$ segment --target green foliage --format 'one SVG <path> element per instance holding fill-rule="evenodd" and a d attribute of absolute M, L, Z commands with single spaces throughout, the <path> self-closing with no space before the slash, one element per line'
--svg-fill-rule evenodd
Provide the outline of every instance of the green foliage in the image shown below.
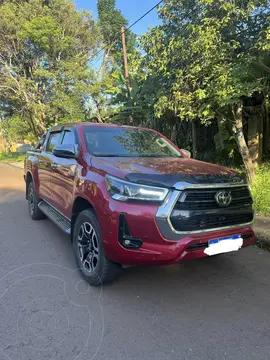
<path fill-rule="evenodd" d="M 180 118 L 195 119 L 199 117 L 203 123 L 211 120 L 219 112 L 224 117 L 227 106 L 237 103 L 244 96 L 250 96 L 256 91 L 261 90 L 261 79 L 250 76 L 253 62 L 260 54 L 255 50 L 258 46 L 261 32 L 264 28 L 267 15 L 268 1 L 246 1 L 200 0 L 195 3 L 187 0 L 168 0 L 160 10 L 163 25 L 156 27 L 142 37 L 142 46 L 146 53 L 145 60 L 149 75 L 158 74 L 163 78 L 163 94 L 159 98 L 155 106 L 157 115 L 160 116 L 168 109 L 175 111 Z M 249 20 L 258 13 L 261 20 Z"/>
<path fill-rule="evenodd" d="M 88 92 L 91 96 L 86 100 L 89 111 L 89 115 L 91 119 L 97 119 L 98 122 L 103 122 L 110 118 L 117 110 L 112 103 L 112 97 L 117 95 L 121 90 L 117 86 L 119 75 L 116 70 L 107 68 L 106 71 L 96 73 L 88 84 Z"/>
<path fill-rule="evenodd" d="M 122 15 L 121 11 L 115 8 L 115 0 L 98 0 L 97 3 L 99 23 L 104 42 L 106 46 L 105 53 L 111 53 L 118 64 L 122 66 L 123 60 L 122 51 L 121 28 L 123 25 L 126 29 L 128 22 L 124 16 Z M 135 48 L 135 44 L 136 38 L 135 34 L 131 30 L 126 30 L 125 32 L 127 51 L 129 54 L 133 52 Z"/>
<path fill-rule="evenodd" d="M 254 171 L 243 132 L 243 106 L 249 102 L 249 106 L 261 106 L 265 98 L 269 95 L 270 75 L 270 58 L 267 52 L 269 40 L 268 35 L 270 4 L 269 0 L 249 0 L 245 1 L 239 0 L 233 1 L 225 0 L 199 0 L 195 2 L 188 0 L 167 0 L 159 10 L 162 25 L 153 28 L 141 38 L 142 56 L 137 63 L 140 74 L 135 76 L 139 83 L 138 102 L 143 108 L 145 101 L 153 105 L 154 117 L 158 117 L 162 122 L 166 113 L 172 114 L 169 126 L 175 127 L 178 121 L 199 121 L 207 126 L 218 119 L 227 123 L 229 138 L 225 139 L 220 132 L 215 138 L 218 152 L 234 155 L 236 143 L 250 177 L 253 177 Z M 255 102 L 255 97 L 263 99 L 259 105 Z M 145 90 L 147 86 L 153 89 L 148 95 Z M 230 134 L 234 135 L 235 141 Z"/>
<path fill-rule="evenodd" d="M 109 121 L 120 112 L 121 107 L 125 107 L 127 100 L 126 91 L 124 90 L 125 84 L 125 80 L 123 74 L 123 59 L 122 50 L 121 27 L 129 25 L 127 21 L 118 9 L 115 8 L 115 0 L 98 0 L 98 23 L 102 37 L 102 41 L 98 46 L 102 51 L 101 57 L 95 61 L 100 62 L 99 66 L 96 70 L 92 78 L 88 82 L 88 92 L 89 96 L 86 100 L 89 113 L 90 120 L 96 119 L 98 122 Z M 130 30 L 126 30 L 125 33 L 128 56 L 136 53 L 135 46 L 136 37 Z M 125 95 L 121 98 L 121 94 Z"/>
<path fill-rule="evenodd" d="M 219 125 L 217 134 L 214 137 L 215 147 L 218 153 L 221 154 L 225 155 L 226 154 L 229 158 L 233 158 L 234 154 L 236 147 L 235 139 L 234 138 L 230 133 L 228 129 L 227 125 L 225 121 L 219 121 Z"/>
<path fill-rule="evenodd" d="M 26 140 L 32 143 L 36 141 L 36 137 L 28 123 L 29 122 L 23 121 L 22 121 L 20 117 L 17 115 L 13 115 L 4 121 L 1 126 L 4 133 L 9 143 L 16 142 L 22 140 Z"/>
<path fill-rule="evenodd" d="M 192 149 L 191 121 L 195 120 L 215 129 L 217 118 L 222 124 L 216 132 L 211 132 L 212 146 L 200 152 L 201 158 L 231 163 L 238 155 L 236 143 L 232 135 L 234 105 L 241 103 L 251 107 L 256 93 L 266 100 L 270 93 L 270 36 L 269 23 L 270 5 L 269 0 L 197 0 L 165 0 L 159 10 L 162 24 L 148 31 L 140 40 L 141 50 L 136 49 L 136 37 L 130 30 L 126 30 L 127 52 L 131 86 L 131 102 L 129 101 L 123 72 L 121 25 L 128 26 L 128 22 L 115 6 L 115 0 L 98 0 L 98 21 L 94 22 L 89 13 L 76 11 L 74 4 L 66 0 L 45 1 L 41 0 L 17 1 L 1 1 L 0 10 L 0 111 L 1 126 L 8 140 L 28 139 L 31 143 L 50 126 L 60 122 L 94 120 L 99 122 L 116 120 L 126 124 L 131 114 L 136 125 L 156 128 L 184 148 Z M 91 57 L 102 48 L 101 57 Z"/>
<path fill-rule="evenodd" d="M 265 215 L 269 215 L 270 213 L 270 163 L 266 164 L 260 166 L 256 171 L 256 177 L 253 184 L 252 185 L 252 192 L 254 200 L 255 208 L 256 211 L 260 213 Z"/>
<path fill-rule="evenodd" d="M 23 162 L 25 158 L 25 153 L 11 152 L 0 152 L 0 162 Z"/>
<path fill-rule="evenodd" d="M 84 121 L 86 114 L 85 101 L 85 95 L 87 91 L 87 80 L 91 79 L 93 74 L 88 67 L 88 59 L 96 50 L 100 38 L 98 28 L 88 12 L 77 12 L 74 4 L 65 0 L 50 1 L 48 7 L 43 0 L 31 0 L 27 2 L 17 2 L 9 1 L 0 4 L 0 114 L 4 122 L 3 126 L 9 136 L 14 138 L 24 136 L 32 138 L 37 138 L 50 126 L 56 123 L 68 121 Z"/>

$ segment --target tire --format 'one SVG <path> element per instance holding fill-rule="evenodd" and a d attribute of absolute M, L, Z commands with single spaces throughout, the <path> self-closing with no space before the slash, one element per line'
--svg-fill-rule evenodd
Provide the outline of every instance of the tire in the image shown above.
<path fill-rule="evenodd" d="M 78 216 L 75 223 L 73 234 L 73 246 L 76 258 L 77 264 L 81 272 L 84 279 L 91 285 L 96 286 L 114 281 L 121 273 L 121 267 L 120 265 L 109 260 L 106 256 L 103 248 L 100 228 L 96 216 L 94 212 L 90 210 L 83 210 Z"/>
<path fill-rule="evenodd" d="M 34 220 L 39 220 L 45 218 L 45 216 L 43 212 L 39 209 L 38 205 L 38 201 L 35 190 L 33 182 L 31 182 L 28 186 L 28 206 L 30 217 Z"/>

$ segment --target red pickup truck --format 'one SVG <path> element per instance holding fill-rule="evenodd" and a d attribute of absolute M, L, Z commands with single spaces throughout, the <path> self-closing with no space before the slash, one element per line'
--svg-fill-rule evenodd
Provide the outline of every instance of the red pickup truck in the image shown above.
<path fill-rule="evenodd" d="M 78 265 L 85 279 L 93 286 L 115 280 L 124 265 L 167 265 L 190 259 L 205 257 L 236 250 L 254 243 L 255 237 L 252 229 L 253 213 L 251 193 L 245 179 L 234 171 L 220 166 L 190 159 L 186 151 L 179 149 L 162 135 L 152 130 L 118 125 L 82 123 L 80 124 L 61 124 L 50 129 L 34 150 L 28 152 L 25 161 L 26 197 L 28 201 L 30 215 L 34 221 L 46 217 L 53 221 L 64 231 L 70 235 Z"/>

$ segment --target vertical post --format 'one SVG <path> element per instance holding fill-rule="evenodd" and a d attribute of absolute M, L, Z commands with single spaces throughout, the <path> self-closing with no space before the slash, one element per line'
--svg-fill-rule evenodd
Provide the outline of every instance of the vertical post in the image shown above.
<path fill-rule="evenodd" d="M 122 39 L 123 56 L 124 66 L 124 72 L 126 83 L 128 94 L 130 93 L 129 78 L 128 66 L 127 59 L 126 47 L 125 34 L 125 29 L 123 25 L 121 29 Z"/>
<path fill-rule="evenodd" d="M 127 57 L 126 46 L 125 33 L 125 29 L 123 25 L 121 28 L 122 42 L 123 54 L 124 68 L 124 72 L 126 83 L 127 92 L 128 98 L 128 105 L 130 114 L 129 117 L 129 121 L 132 122 L 133 122 L 133 118 L 131 114 L 132 105 L 131 94 L 131 88 L 129 78 L 128 66 Z"/>

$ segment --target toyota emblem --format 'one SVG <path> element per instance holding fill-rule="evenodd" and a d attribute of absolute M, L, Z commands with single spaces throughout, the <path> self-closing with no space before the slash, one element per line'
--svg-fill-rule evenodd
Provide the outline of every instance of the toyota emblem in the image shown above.
<path fill-rule="evenodd" d="M 231 192 L 227 191 L 220 191 L 215 194 L 215 199 L 218 205 L 222 207 L 226 207 L 229 206 L 232 200 L 232 197 Z"/>

